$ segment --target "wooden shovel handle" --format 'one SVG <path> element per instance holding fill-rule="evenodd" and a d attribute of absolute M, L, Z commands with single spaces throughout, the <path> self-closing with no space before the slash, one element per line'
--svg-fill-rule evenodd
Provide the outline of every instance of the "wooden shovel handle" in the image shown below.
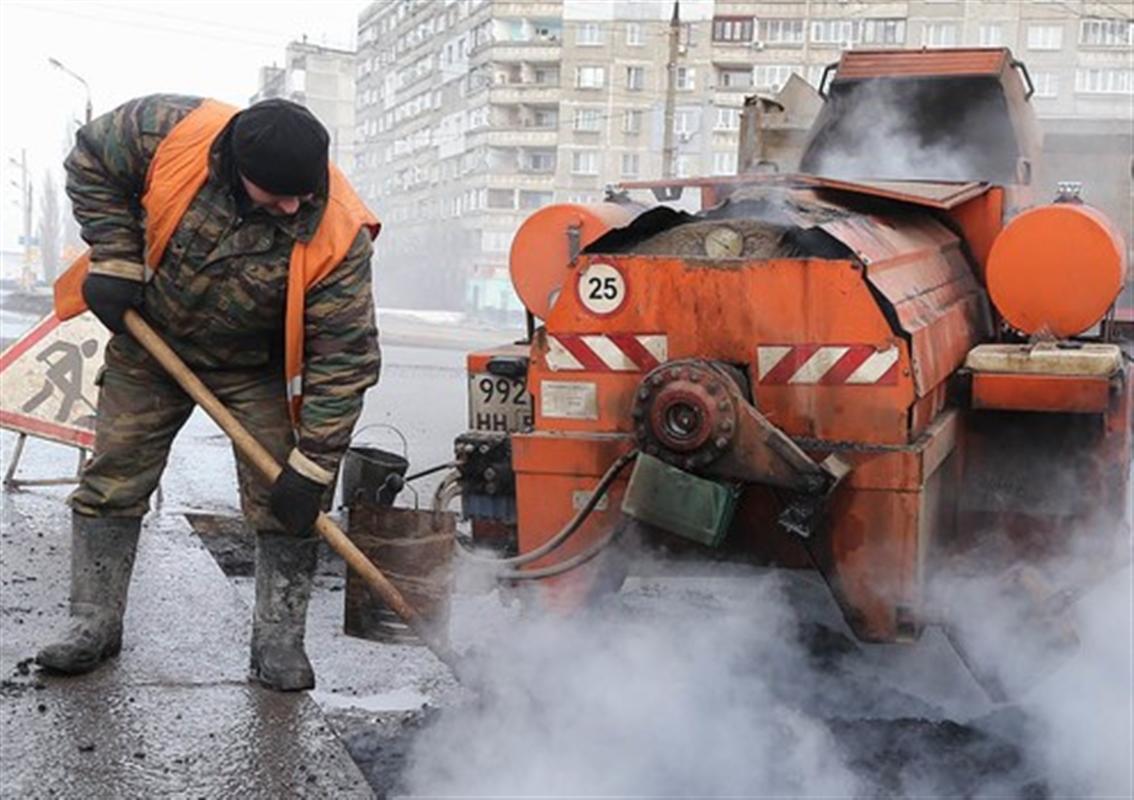
<path fill-rule="evenodd" d="M 272 456 L 246 429 L 137 312 L 128 309 L 123 317 L 126 327 L 133 336 L 162 366 L 185 391 L 219 426 L 232 441 L 241 454 L 255 467 L 268 484 L 274 483 L 282 469 Z M 456 654 L 426 626 L 418 612 L 380 570 L 368 559 L 327 514 L 320 512 L 314 528 L 346 562 L 348 566 L 364 579 L 371 590 L 405 622 L 430 650 L 459 677 Z"/>

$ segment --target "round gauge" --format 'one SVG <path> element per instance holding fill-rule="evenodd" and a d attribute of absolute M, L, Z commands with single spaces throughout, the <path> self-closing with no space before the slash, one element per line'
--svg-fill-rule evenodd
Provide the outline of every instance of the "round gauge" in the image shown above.
<path fill-rule="evenodd" d="M 743 238 L 737 231 L 727 226 L 719 226 L 711 230 L 705 235 L 703 244 L 706 255 L 712 258 L 735 258 L 740 256 L 743 250 Z"/>

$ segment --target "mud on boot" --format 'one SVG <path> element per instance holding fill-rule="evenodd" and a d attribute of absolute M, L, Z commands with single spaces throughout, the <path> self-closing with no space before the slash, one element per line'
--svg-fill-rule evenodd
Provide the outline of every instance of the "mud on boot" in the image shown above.
<path fill-rule="evenodd" d="M 318 539 L 301 538 L 273 532 L 259 532 L 257 536 L 255 567 L 255 600 L 250 665 L 250 679 L 279 691 L 298 691 L 313 688 L 315 684 L 314 672 L 304 650 L 306 614 L 317 555 Z"/>
<path fill-rule="evenodd" d="M 36 664 L 49 671 L 65 674 L 85 674 L 121 651 L 122 623 L 141 524 L 139 518 L 101 518 L 72 513 L 72 557 L 70 602 L 71 626 L 62 639 L 44 647 L 36 654 Z"/>

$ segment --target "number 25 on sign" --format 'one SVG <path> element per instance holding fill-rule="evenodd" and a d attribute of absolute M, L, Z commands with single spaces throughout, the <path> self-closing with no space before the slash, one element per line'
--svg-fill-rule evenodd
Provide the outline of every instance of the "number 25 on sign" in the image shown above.
<path fill-rule="evenodd" d="M 627 298 L 627 289 L 626 282 L 621 272 L 612 265 L 604 263 L 591 263 L 579 275 L 577 286 L 577 293 L 580 301 L 584 308 L 593 314 L 603 316 L 612 314 L 621 309 Z"/>

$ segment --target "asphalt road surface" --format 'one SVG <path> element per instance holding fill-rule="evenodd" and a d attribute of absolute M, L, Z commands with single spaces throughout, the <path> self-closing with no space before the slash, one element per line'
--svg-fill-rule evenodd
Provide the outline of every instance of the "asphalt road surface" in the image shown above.
<path fill-rule="evenodd" d="M 68 548 L 63 486 L 4 494 L 0 577 L 0 796 L 229 797 L 439 795 L 974 797 L 1130 796 L 1130 570 L 1100 585 L 1077 609 L 1084 649 L 1009 704 L 989 701 L 936 630 L 912 647 L 863 646 L 850 637 L 821 582 L 808 575 L 661 559 L 653 549 L 642 550 L 625 588 L 588 612 L 565 618 L 550 616 L 468 563 L 459 567 L 450 634 L 476 679 L 475 692 L 459 685 L 422 647 L 373 643 L 342 634 L 342 563 L 325 559 L 312 603 L 307 640 L 320 685 L 310 694 L 282 696 L 249 687 L 244 679 L 252 583 L 226 560 L 227 576 L 187 522 L 186 514 L 236 515 L 237 505 L 231 447 L 211 422 L 197 414 L 176 443 L 164 483 L 162 508 L 148 516 L 119 660 L 81 679 L 41 676 L 27 661 L 46 634 L 64 623 Z M 395 425 L 405 437 L 413 469 L 449 460 L 453 436 L 465 429 L 464 338 L 450 329 L 433 338 L 403 337 L 425 347 L 387 342 L 382 382 L 368 395 L 358 440 L 392 450 L 401 447 L 399 436 L 375 424 Z M 74 451 L 37 441 L 28 445 L 21 475 L 57 478 L 74 469 Z M 6 466 L 15 437 L 0 433 L 0 453 Z"/>

